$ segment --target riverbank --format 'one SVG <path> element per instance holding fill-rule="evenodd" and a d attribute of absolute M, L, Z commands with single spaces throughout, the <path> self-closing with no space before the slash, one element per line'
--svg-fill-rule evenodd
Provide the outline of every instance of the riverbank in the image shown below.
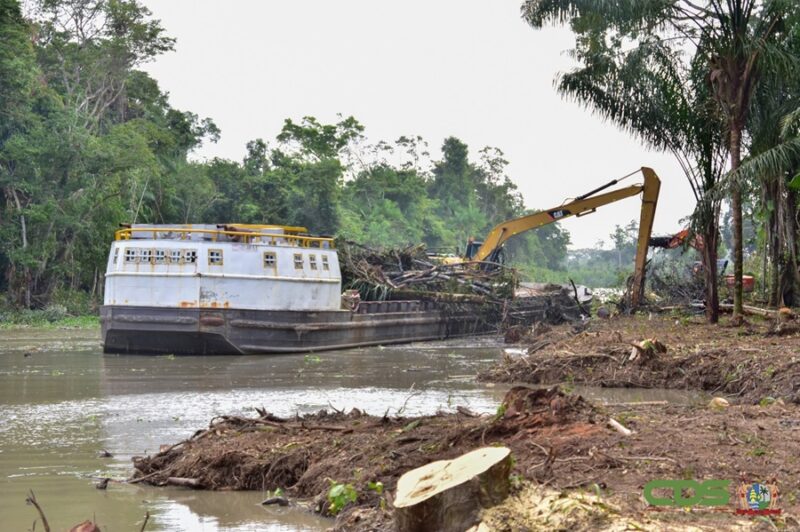
<path fill-rule="evenodd" d="M 597 530 L 626 523 L 648 529 L 661 529 L 665 526 L 749 527 L 750 521 L 734 515 L 732 505 L 723 512 L 650 512 L 642 499 L 642 486 L 655 478 L 694 479 L 731 479 L 737 488 L 739 479 L 775 481 L 782 491 L 780 524 L 791 522 L 798 513 L 800 407 L 775 403 L 768 406 L 738 405 L 718 409 L 696 406 L 629 404 L 601 407 L 562 391 L 513 387 L 495 415 L 477 415 L 463 408 L 457 413 L 418 417 L 369 416 L 356 409 L 348 413 L 330 412 L 284 419 L 262 411 L 258 417 L 221 416 L 190 438 L 149 457 L 134 459 L 136 471 L 133 481 L 157 485 L 179 485 L 216 490 L 260 490 L 266 498 L 277 490 L 318 514 L 331 515 L 343 505 L 335 526 L 338 530 L 391 530 L 392 498 L 397 480 L 404 472 L 435 460 L 453 458 L 480 446 L 503 445 L 510 448 L 515 461 L 512 476 L 517 491 L 506 503 L 484 515 L 493 530 L 537 529 L 549 523 L 565 522 L 569 529 Z M 554 511 L 548 500 L 577 499 L 575 505 Z M 336 484 L 349 497 L 340 506 L 330 494 Z M 626 436 L 608 426 L 611 417 L 634 432 Z M 534 499 L 549 510 L 536 512 Z"/>
<path fill-rule="evenodd" d="M 524 332 L 518 343 L 526 352 L 520 356 L 507 356 L 479 374 L 479 381 L 541 384 L 557 382 L 607 387 L 672 388 L 700 390 L 746 404 L 767 404 L 780 399 L 786 402 L 800 403 L 800 329 L 796 322 L 767 320 L 752 316 L 744 327 L 732 327 L 724 321 L 718 325 L 709 325 L 700 317 L 643 314 L 609 319 L 593 319 L 585 326 L 564 325 L 553 327 L 543 325 Z"/>
<path fill-rule="evenodd" d="M 57 306 L 40 310 L 20 310 L 16 309 L 10 310 L 0 310 L 0 330 L 25 328 L 49 330 L 54 329 L 88 329 L 100 327 L 99 315 L 91 314 L 71 315 L 64 309 Z"/>

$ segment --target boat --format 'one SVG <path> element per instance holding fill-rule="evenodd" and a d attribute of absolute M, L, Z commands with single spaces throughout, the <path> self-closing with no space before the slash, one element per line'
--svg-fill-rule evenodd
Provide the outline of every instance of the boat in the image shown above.
<path fill-rule="evenodd" d="M 293 353 L 440 339 L 495 331 L 476 304 L 443 305 L 439 302 L 419 300 L 389 301 L 358 301 L 358 296 L 343 297 L 341 271 L 333 238 L 308 236 L 306 228 L 274 225 L 226 224 L 159 225 L 133 224 L 117 231 L 108 256 L 101 320 L 103 346 L 106 353 L 154 354 L 197 354 L 201 355 Z"/>

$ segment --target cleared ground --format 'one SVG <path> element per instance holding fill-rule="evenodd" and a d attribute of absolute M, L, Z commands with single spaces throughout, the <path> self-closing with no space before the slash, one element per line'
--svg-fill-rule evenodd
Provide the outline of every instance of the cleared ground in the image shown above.
<path fill-rule="evenodd" d="M 356 410 L 349 413 L 326 413 L 283 420 L 264 411 L 258 418 L 226 417 L 214 419 L 209 428 L 154 456 L 135 460 L 136 478 L 159 486 L 189 479 L 197 487 L 207 489 L 285 490 L 291 501 L 303 501 L 314 511 L 330 515 L 329 490 L 333 484 L 351 484 L 354 500 L 337 516 L 337 528 L 369 530 L 391 529 L 392 494 L 400 474 L 431 461 L 452 458 L 483 445 L 510 446 L 515 462 L 512 477 L 517 490 L 508 502 L 485 513 L 485 524 L 495 530 L 586 529 L 707 529 L 800 527 L 796 517 L 800 511 L 800 407 L 795 404 L 800 366 L 800 340 L 792 323 L 757 322 L 742 328 L 704 325 L 699 319 L 646 315 L 593 321 L 586 327 L 563 326 L 523 332 L 522 343 L 531 347 L 529 356 L 506 358 L 480 377 L 484 379 L 535 383 L 556 382 L 701 389 L 728 400 L 731 406 L 710 407 L 706 400 L 693 405 L 632 403 L 598 406 L 558 389 L 512 388 L 495 416 L 478 416 L 468 411 L 414 418 L 368 416 Z M 731 505 L 721 508 L 655 512 L 642 498 L 643 486 L 652 479 L 731 479 Z M 783 513 L 771 519 L 735 516 L 736 491 L 741 481 L 774 483 L 780 490 L 779 506 Z M 634 432 L 627 436 L 607 426 L 612 417 Z M 632 348 L 631 344 L 654 346 L 657 339 L 667 350 Z"/>

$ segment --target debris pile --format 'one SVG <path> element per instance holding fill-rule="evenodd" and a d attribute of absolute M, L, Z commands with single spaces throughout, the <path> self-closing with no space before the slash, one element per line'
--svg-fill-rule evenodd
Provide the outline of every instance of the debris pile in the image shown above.
<path fill-rule="evenodd" d="M 651 264 L 648 270 L 648 282 L 650 291 L 660 306 L 694 307 L 702 310 L 705 295 L 704 288 L 704 277 L 696 264 L 688 265 L 679 261 L 661 261 Z"/>
<path fill-rule="evenodd" d="M 344 514 L 343 509 L 331 504 L 329 495 L 333 487 L 342 485 L 356 497 L 347 507 L 392 508 L 398 479 L 403 473 L 437 460 L 449 460 L 474 449 L 500 443 L 509 447 L 518 463 L 532 465 L 540 461 L 542 450 L 529 444 L 531 437 L 542 436 L 559 455 L 583 447 L 586 435 L 607 433 L 602 423 L 595 423 L 595 409 L 579 396 L 566 395 L 557 388 L 535 390 L 519 387 L 511 390 L 496 415 L 480 415 L 462 407 L 457 412 L 418 417 L 370 416 L 356 409 L 348 413 L 322 411 L 318 413 L 285 419 L 260 409 L 257 417 L 221 416 L 213 419 L 207 429 L 197 431 L 194 435 L 151 456 L 134 458 L 135 475 L 129 482 L 161 486 L 174 485 L 198 489 L 224 490 L 235 489 L 270 491 L 280 488 L 290 500 L 302 499 L 310 502 L 311 509 L 326 516 Z"/>
<path fill-rule="evenodd" d="M 568 381 L 575 384 L 604 387 L 689 388 L 733 395 L 743 402 L 757 403 L 764 397 L 782 398 L 800 404 L 800 391 L 797 384 L 800 373 L 796 358 L 800 343 L 798 329 L 789 322 L 767 321 L 749 323 L 746 328 L 721 327 L 707 324 L 700 318 L 651 314 L 647 316 L 622 316 L 605 320 L 594 319 L 580 326 L 572 324 L 548 327 L 538 324 L 518 336 L 524 355 L 506 355 L 504 359 L 479 374 L 479 381 L 540 384 Z"/>
<path fill-rule="evenodd" d="M 198 489 L 247 489 L 263 491 L 268 503 L 303 507 L 336 518 L 333 530 L 362 531 L 398 530 L 398 508 L 406 508 L 406 517 L 435 515 L 443 497 L 467 495 L 472 503 L 461 510 L 460 519 L 511 495 L 498 505 L 479 513 L 483 529 L 506 531 L 550 529 L 617 530 L 631 526 L 647 530 L 664 530 L 658 513 L 641 512 L 642 485 L 654 478 L 680 478 L 688 469 L 698 478 L 759 479 L 777 475 L 776 482 L 790 489 L 798 483 L 794 469 L 784 467 L 800 453 L 800 440 L 791 436 L 798 426 L 797 406 L 779 400 L 759 405 L 728 404 L 706 408 L 652 400 L 592 406 L 579 396 L 562 393 L 559 389 L 511 388 L 495 414 L 478 414 L 460 406 L 453 412 L 421 417 L 371 416 L 357 410 L 281 418 L 260 409 L 257 417 L 226 416 L 215 418 L 207 429 L 150 457 L 134 459 L 136 473 L 131 481 L 165 486 L 180 478 L 178 485 Z M 691 514 L 709 529 L 732 528 L 733 513 Z M 447 478 L 429 484 L 427 474 L 413 476 L 413 488 L 404 490 L 399 479 L 420 467 L 433 474 L 447 470 Z M 463 469 L 458 456 L 489 448 L 499 456 L 469 462 Z M 499 496 L 485 505 L 483 495 L 460 480 L 467 478 Z M 796 515 L 798 502 L 787 496 L 782 503 L 786 516 Z M 514 457 L 509 476 L 506 450 Z M 496 469 L 497 477 L 483 474 Z"/>
<path fill-rule="evenodd" d="M 370 248 L 348 241 L 337 241 L 344 288 L 358 290 L 363 300 L 407 299 L 425 297 L 433 299 L 442 294 L 478 296 L 479 300 L 494 302 L 511 298 L 518 283 L 514 270 L 493 263 L 490 268 L 474 263 L 456 263 L 452 264 L 436 263 L 427 256 L 425 245 L 419 245 L 396 249 L 378 249 Z"/>

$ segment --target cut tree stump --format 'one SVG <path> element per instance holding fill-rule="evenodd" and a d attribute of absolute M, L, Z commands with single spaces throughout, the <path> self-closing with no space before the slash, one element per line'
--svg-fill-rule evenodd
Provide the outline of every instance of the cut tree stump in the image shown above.
<path fill-rule="evenodd" d="M 504 447 L 484 447 L 450 460 L 436 461 L 405 473 L 398 481 L 394 507 L 395 528 L 399 532 L 418 532 L 429 531 L 462 532 L 479 522 L 481 509 L 490 507 L 500 503 L 508 496 L 510 486 L 509 477 L 512 465 L 510 450 Z"/>

